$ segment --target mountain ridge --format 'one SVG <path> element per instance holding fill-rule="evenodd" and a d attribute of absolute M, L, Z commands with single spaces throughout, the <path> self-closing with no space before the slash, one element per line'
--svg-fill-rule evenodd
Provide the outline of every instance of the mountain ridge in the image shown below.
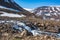
<path fill-rule="evenodd" d="M 58 19 L 60 19 L 60 7 L 50 6 L 40 6 L 42 7 L 38 7 L 31 11 L 37 16 L 40 16 L 44 19 L 55 19 L 53 20 Z"/>

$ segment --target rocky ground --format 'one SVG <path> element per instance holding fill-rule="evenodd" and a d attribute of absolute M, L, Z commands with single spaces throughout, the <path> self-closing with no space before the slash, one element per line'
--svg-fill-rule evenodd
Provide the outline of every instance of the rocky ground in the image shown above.
<path fill-rule="evenodd" d="M 60 40 L 60 39 L 55 37 L 56 36 L 43 35 L 38 36 L 34 36 L 26 30 L 22 31 L 24 32 L 20 32 L 17 30 L 13 29 L 12 25 L 13 27 L 13 23 L 0 23 L 0 40 Z M 51 32 L 56 33 L 60 33 L 60 25 L 59 24 L 60 22 L 52 21 L 43 21 L 45 20 L 37 21 L 41 19 L 35 20 L 37 19 L 33 20 L 35 18 L 29 18 L 29 22 L 26 18 L 27 21 L 24 21 L 27 23 L 25 24 L 31 27 L 32 25 L 30 24 L 33 24 L 35 26 L 40 27 L 38 28 L 42 30 L 40 31 Z M 20 21 L 23 20 L 22 18 Z M 24 18 L 24 20 L 25 20 L 25 19 Z M 52 24 L 52 22 L 53 22 L 53 23 Z"/>
<path fill-rule="evenodd" d="M 60 39 L 54 38 L 56 37 L 46 35 L 36 36 L 32 36 L 32 34 L 28 33 L 27 29 L 26 31 L 25 29 L 24 31 L 20 33 L 18 30 L 14 30 L 11 26 L 13 25 L 9 23 L 10 24 L 0 24 L 0 40 L 60 40 Z M 28 34 L 29 34 L 29 35 L 28 36 Z"/>

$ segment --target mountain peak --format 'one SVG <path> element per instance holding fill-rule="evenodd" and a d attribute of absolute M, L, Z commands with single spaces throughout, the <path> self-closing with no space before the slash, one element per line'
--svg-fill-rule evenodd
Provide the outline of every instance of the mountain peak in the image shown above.
<path fill-rule="evenodd" d="M 33 14 L 34 12 L 36 16 L 42 16 L 42 18 L 47 19 L 45 18 L 51 19 L 49 18 L 60 19 L 60 7 L 55 6 L 57 7 L 53 6 L 42 6 L 40 7 L 39 7 L 33 10 Z"/>

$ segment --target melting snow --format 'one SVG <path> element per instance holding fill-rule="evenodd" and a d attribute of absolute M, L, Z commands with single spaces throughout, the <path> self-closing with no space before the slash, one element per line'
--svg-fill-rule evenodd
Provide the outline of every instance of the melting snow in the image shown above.
<path fill-rule="evenodd" d="M 55 20 L 55 18 L 50 18 L 50 20 Z"/>
<path fill-rule="evenodd" d="M 35 9 L 24 8 L 26 10 L 32 13 L 33 13 L 33 10 Z"/>
<path fill-rule="evenodd" d="M 60 11 L 60 10 L 57 6 L 57 10 Z"/>
<path fill-rule="evenodd" d="M 17 22 L 17 25 L 24 26 L 25 26 L 25 24 L 21 22 Z"/>
<path fill-rule="evenodd" d="M 25 10 L 30 11 L 33 9 L 24 8 Z"/>
<path fill-rule="evenodd" d="M 49 12 L 48 14 L 44 14 L 47 16 L 51 16 Z"/>
<path fill-rule="evenodd" d="M 42 13 L 42 11 L 41 11 L 36 14 L 36 15 L 40 16 Z"/>
<path fill-rule="evenodd" d="M 52 10 L 55 11 L 54 7 L 52 7 Z"/>
<path fill-rule="evenodd" d="M 27 26 L 26 25 L 26 24 L 22 22 L 17 21 L 13 21 L 14 25 L 13 26 L 14 28 L 20 30 L 22 32 L 25 28 L 29 33 L 30 31 L 33 35 L 34 36 L 40 35 L 39 36 L 43 34 L 49 35 L 53 36 L 52 35 L 57 37 L 60 38 L 60 34 L 57 33 L 56 35 L 56 33 L 46 32 L 40 30 L 34 29 L 31 30 L 31 27 Z M 1 21 L 5 23 L 7 21 Z M 17 24 L 19 22 L 18 26 Z M 9 22 L 10 22 L 10 21 L 9 20 Z"/>
<path fill-rule="evenodd" d="M 21 15 L 9 13 L 3 12 L 4 13 L 0 15 L 1 16 L 13 17 L 26 17 L 23 15 Z"/>

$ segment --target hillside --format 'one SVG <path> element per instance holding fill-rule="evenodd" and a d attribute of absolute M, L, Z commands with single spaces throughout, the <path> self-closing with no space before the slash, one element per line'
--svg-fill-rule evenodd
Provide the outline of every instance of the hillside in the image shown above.
<path fill-rule="evenodd" d="M 40 16 L 42 19 L 47 20 L 45 19 L 56 20 L 60 20 L 60 7 L 56 6 L 40 6 L 42 7 L 38 7 L 31 11 L 37 16 Z"/>

